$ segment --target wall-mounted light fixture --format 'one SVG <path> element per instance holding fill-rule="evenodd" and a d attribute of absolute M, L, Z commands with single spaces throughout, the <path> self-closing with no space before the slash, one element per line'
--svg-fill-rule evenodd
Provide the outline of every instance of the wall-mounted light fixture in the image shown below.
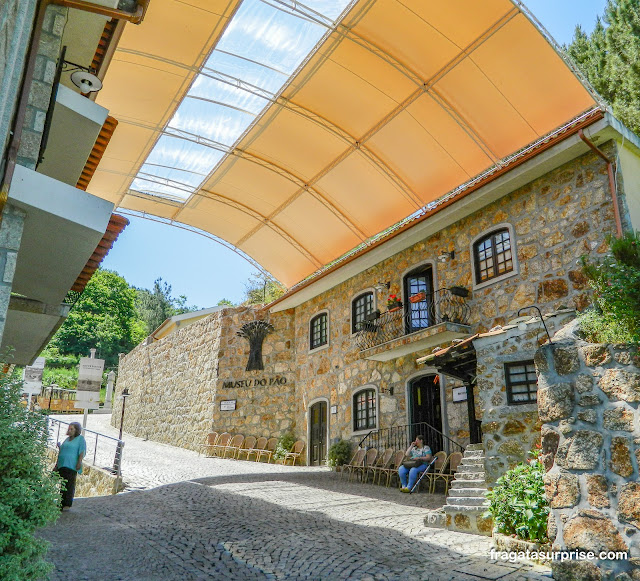
<path fill-rule="evenodd" d="M 86 94 L 98 91 L 102 88 L 102 82 L 95 74 L 95 69 L 74 63 L 66 60 L 62 60 L 62 72 L 71 72 L 70 79 L 73 84 L 80 89 L 82 94 Z"/>
<path fill-rule="evenodd" d="M 542 323 L 546 332 L 550 345 L 552 342 L 549 332 L 545 323 L 540 309 L 536 305 L 527 306 L 522 308 L 518 310 L 518 317 L 523 310 L 532 309 L 532 308 L 537 310 L 539 314 Z M 518 324 L 518 330 L 526 330 L 526 322 L 521 320 Z"/>
<path fill-rule="evenodd" d="M 390 281 L 386 281 L 388 282 L 377 282 L 374 286 L 375 289 L 380 292 L 385 292 L 389 290 L 390 288 Z"/>
<path fill-rule="evenodd" d="M 444 263 L 455 258 L 455 251 L 443 251 L 437 258 L 438 262 Z"/>

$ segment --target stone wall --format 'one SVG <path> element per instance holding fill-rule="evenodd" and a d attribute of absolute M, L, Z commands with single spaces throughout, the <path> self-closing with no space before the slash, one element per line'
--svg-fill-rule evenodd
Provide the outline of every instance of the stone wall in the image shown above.
<path fill-rule="evenodd" d="M 25 215 L 23 211 L 7 203 L 4 209 L 0 226 L 0 338 L 3 334 L 11 295 L 12 284 L 15 272 L 18 252 L 21 244 Z"/>
<path fill-rule="evenodd" d="M 5 0 L 0 6 L 0 159 L 4 159 L 4 154 L 9 138 L 27 52 L 36 6 L 36 0 Z"/>
<path fill-rule="evenodd" d="M 540 342 L 547 341 L 547 336 L 539 319 L 526 323 L 526 330 L 520 330 L 517 325 L 511 325 L 474 340 L 477 359 L 477 403 L 480 408 L 478 416 L 482 418 L 483 441 L 485 456 L 486 482 L 490 488 L 505 471 L 526 460 L 529 452 L 540 440 L 540 425 L 538 415 L 538 407 L 536 402 L 516 405 L 508 403 L 505 376 L 505 364 L 532 360 Z M 564 323 L 575 316 L 575 310 L 557 313 L 544 320 L 551 335 Z"/>
<path fill-rule="evenodd" d="M 111 495 L 116 494 L 123 489 L 122 479 L 108 471 L 88 464 L 83 461 L 83 474 L 77 476 L 76 483 L 75 497 L 91 497 Z M 48 448 L 47 452 L 51 471 L 54 468 L 58 453 L 56 449 Z"/>
<path fill-rule="evenodd" d="M 18 163 L 31 169 L 36 168 L 47 112 L 51 98 L 57 63 L 61 49 L 62 38 L 66 21 L 68 8 L 51 5 L 46 10 L 35 66 L 34 72 L 24 124 L 18 156 Z"/>
<path fill-rule="evenodd" d="M 539 411 L 542 422 L 542 459 L 548 471 L 545 477 L 546 493 L 552 509 L 549 520 L 549 534 L 556 550 L 613 551 L 628 551 L 629 560 L 600 560 L 595 563 L 566 562 L 553 564 L 554 576 L 561 579 L 640 579 L 640 485 L 638 481 L 638 463 L 640 459 L 640 356 L 638 346 L 589 344 L 574 336 L 575 324 L 565 330 L 563 340 L 541 348 L 535 356 L 539 377 Z"/>
<path fill-rule="evenodd" d="M 115 427 L 120 427 L 122 403 L 118 397 L 126 386 L 131 394 L 126 401 L 124 431 L 141 437 L 199 451 L 209 431 L 240 433 L 257 436 L 279 436 L 288 431 L 295 431 L 295 413 L 299 405 L 295 393 L 296 375 L 292 367 L 293 320 L 290 312 L 271 315 L 268 320 L 276 330 L 266 337 L 263 346 L 264 371 L 245 371 L 249 353 L 249 345 L 246 339 L 237 335 L 243 324 L 264 318 L 264 313 L 257 307 L 239 307 L 222 310 L 150 344 L 142 344 L 121 359 L 112 422 Z M 222 411 L 220 407 L 221 400 L 236 400 L 236 410 Z"/>

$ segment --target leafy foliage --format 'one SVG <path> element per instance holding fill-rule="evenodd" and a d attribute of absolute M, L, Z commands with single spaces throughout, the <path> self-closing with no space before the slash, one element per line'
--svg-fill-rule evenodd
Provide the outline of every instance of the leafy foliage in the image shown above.
<path fill-rule="evenodd" d="M 181 295 L 177 298 L 172 296 L 172 286 L 158 277 L 154 282 L 152 290 L 144 289 L 137 289 L 135 302 L 136 308 L 143 323 L 145 331 L 145 335 L 148 335 L 156 329 L 167 319 L 176 315 L 184 313 L 198 310 L 199 308 L 195 306 L 187 306 L 187 296 Z"/>
<path fill-rule="evenodd" d="M 491 504 L 486 514 L 492 516 L 495 525 L 500 533 L 508 535 L 516 534 L 519 539 L 543 542 L 547 541 L 547 517 L 549 513 L 549 508 L 544 489 L 543 478 L 545 471 L 543 465 L 537 458 L 537 453 L 533 453 L 533 458 L 526 463 L 522 463 L 507 472 L 497 480 L 495 487 L 487 495 Z"/>
<path fill-rule="evenodd" d="M 278 282 L 264 274 L 259 272 L 252 274 L 245 286 L 245 299 L 242 304 L 267 304 L 277 299 L 286 292 L 286 288 Z"/>
<path fill-rule="evenodd" d="M 138 318 L 134 304 L 135 292 L 124 279 L 114 272 L 100 269 L 92 277 L 78 301 L 74 306 L 65 322 L 57 332 L 50 344 L 63 355 L 77 355 L 88 356 L 90 348 L 96 347 L 98 357 L 105 358 L 107 366 L 114 365 L 118 359 L 118 353 L 130 351 L 144 336 L 140 334 L 140 328 L 135 325 Z"/>
<path fill-rule="evenodd" d="M 568 53 L 596 90 L 612 107 L 614 115 L 635 133 L 640 133 L 640 0 L 608 0 L 603 19 L 598 19 L 595 29 L 588 37 L 578 25 L 575 32 L 573 41 L 567 48 Z"/>
<path fill-rule="evenodd" d="M 341 466 L 349 461 L 352 451 L 352 444 L 347 440 L 342 439 L 331 445 L 328 452 L 328 465 L 331 467 Z"/>
<path fill-rule="evenodd" d="M 274 460 L 283 459 L 285 456 L 291 449 L 296 441 L 294 434 L 290 433 L 286 433 L 281 435 L 279 439 L 275 450 L 273 456 Z"/>
<path fill-rule="evenodd" d="M 42 561 L 47 549 L 46 541 L 34 538 L 34 530 L 56 520 L 59 513 L 58 478 L 48 471 L 46 461 L 46 449 L 47 433 L 45 416 L 28 410 L 20 404 L 21 382 L 14 381 L 4 375 L 0 375 L 0 450 L 0 547 L 0 579 L 16 581 L 39 579 L 45 577 L 51 566 Z"/>
<path fill-rule="evenodd" d="M 583 271 L 594 290 L 594 298 L 597 310 L 583 314 L 580 320 L 581 330 L 591 342 L 640 342 L 640 233 L 627 233 L 620 238 L 608 237 L 607 241 L 611 249 L 611 255 L 599 261 L 591 262 L 582 257 Z"/>

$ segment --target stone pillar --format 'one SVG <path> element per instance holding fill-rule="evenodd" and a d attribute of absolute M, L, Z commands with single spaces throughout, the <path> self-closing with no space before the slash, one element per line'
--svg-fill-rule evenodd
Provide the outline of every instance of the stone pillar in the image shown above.
<path fill-rule="evenodd" d="M 549 534 L 554 550 L 593 551 L 596 555 L 596 561 L 553 561 L 553 578 L 565 580 L 640 579 L 640 485 L 638 481 L 638 462 L 640 458 L 640 362 L 638 346 L 589 344 L 567 332 L 561 341 L 542 346 L 536 354 L 536 364 L 539 377 L 538 403 L 542 429 L 542 460 L 546 468 L 545 487 L 551 510 L 549 517 Z M 628 560 L 598 560 L 600 552 L 628 551 Z"/>
<path fill-rule="evenodd" d="M 2 222 L 0 226 L 0 339 L 3 334 L 9 305 L 18 252 L 20 247 L 25 217 L 25 213 L 11 205 L 7 205 L 2 216 Z"/>
<path fill-rule="evenodd" d="M 112 398 L 115 379 L 115 373 L 113 370 L 108 373 L 107 378 L 106 392 L 105 396 L 104 409 L 111 409 L 112 405 Z"/>

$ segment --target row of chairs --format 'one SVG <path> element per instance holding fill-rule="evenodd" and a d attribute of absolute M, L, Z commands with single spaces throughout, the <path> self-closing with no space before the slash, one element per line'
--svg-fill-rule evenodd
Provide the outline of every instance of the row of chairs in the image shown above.
<path fill-rule="evenodd" d="M 349 463 L 342 466 L 341 478 L 345 473 L 349 473 L 349 482 L 355 476 L 359 477 L 362 483 L 368 483 L 370 478 L 372 483 L 381 484 L 383 477 L 388 488 L 396 478 L 399 482 L 398 469 L 404 457 L 405 452 L 401 450 L 386 449 L 381 455 L 375 447 L 370 449 L 358 449 Z M 430 493 L 435 492 L 437 482 L 442 481 L 444 485 L 444 494 L 448 493 L 450 484 L 454 477 L 463 456 L 461 452 L 454 452 L 449 455 L 444 451 L 440 451 L 435 454 L 434 471 L 424 475 L 421 481 L 428 484 Z"/>
<path fill-rule="evenodd" d="M 203 447 L 203 451 L 207 457 L 214 457 L 240 459 L 245 456 L 248 461 L 253 456 L 256 463 L 266 457 L 267 463 L 271 462 L 274 453 L 278 442 L 278 438 L 273 438 L 246 436 L 241 434 L 233 435 L 227 432 L 220 433 L 211 431 L 207 436 Z M 285 454 L 284 464 L 291 460 L 293 466 L 300 459 L 305 443 L 299 440 L 295 442 L 291 449 Z"/>

